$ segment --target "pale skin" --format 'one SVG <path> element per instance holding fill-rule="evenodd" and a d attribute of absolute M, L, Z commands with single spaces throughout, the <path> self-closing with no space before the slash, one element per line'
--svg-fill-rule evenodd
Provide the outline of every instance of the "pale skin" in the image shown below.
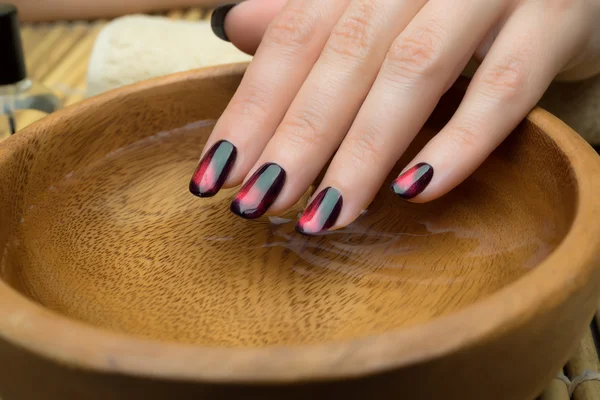
<path fill-rule="evenodd" d="M 449 122 L 405 168 L 426 162 L 436 171 L 426 188 L 409 202 L 428 202 L 446 194 L 469 176 L 511 132 L 534 106 L 554 79 L 574 80 L 586 78 L 600 72 L 600 0 L 249 0 L 233 8 L 227 15 L 224 26 L 228 37 L 240 49 L 255 56 L 239 88 L 217 124 L 205 149 L 220 140 L 228 140 L 237 147 L 237 159 L 223 187 L 232 187 L 244 182 L 263 164 L 270 162 L 280 165 L 288 174 L 285 184 L 267 214 L 279 214 L 293 205 L 317 178 L 326 164 L 331 161 L 315 193 L 327 187 L 336 188 L 343 197 L 343 207 L 332 229 L 341 228 L 353 222 L 370 203 L 392 169 L 431 113 L 439 99 L 457 78 L 472 57 L 482 62 L 458 110 Z"/>

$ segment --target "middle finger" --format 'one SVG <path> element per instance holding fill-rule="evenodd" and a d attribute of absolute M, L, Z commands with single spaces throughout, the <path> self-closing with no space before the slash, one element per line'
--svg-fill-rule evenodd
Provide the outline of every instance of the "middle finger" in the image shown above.
<path fill-rule="evenodd" d="M 335 26 L 318 60 L 291 105 L 278 128 L 250 173 L 251 177 L 232 204 L 232 211 L 245 218 L 254 218 L 269 210 L 274 213 L 287 208 L 295 203 L 314 180 L 343 138 L 374 81 L 391 43 L 410 21 L 426 0 L 354 0 Z M 270 199 L 274 204 L 261 204 L 257 213 L 257 200 L 267 196 L 256 196 L 256 190 L 250 190 L 249 186 L 255 186 L 259 183 L 271 192 Z M 282 180 L 258 176 L 278 174 L 287 176 L 284 187 Z M 278 190 L 271 190 L 276 183 Z"/>

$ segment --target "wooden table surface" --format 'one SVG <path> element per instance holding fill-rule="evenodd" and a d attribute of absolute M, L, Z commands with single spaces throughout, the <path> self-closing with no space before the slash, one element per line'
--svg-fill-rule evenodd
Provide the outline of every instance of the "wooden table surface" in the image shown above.
<path fill-rule="evenodd" d="M 22 25 L 22 37 L 25 50 L 28 70 L 30 77 L 44 84 L 56 92 L 66 107 L 84 99 L 87 66 L 90 53 L 97 34 L 107 21 L 78 21 L 47 24 Z M 582 339 L 579 347 L 563 371 L 557 371 L 558 375 L 541 396 L 540 400 L 600 400 L 600 363 L 596 338 L 600 319 L 599 311 L 595 321 L 591 324 L 591 328 Z M 175 19 L 198 20 L 209 17 L 211 11 L 198 9 L 174 10 L 165 15 L 169 18 Z M 19 129 L 36 120 L 32 117 L 30 121 L 20 121 Z M 493 359 L 489 363 L 493 365 Z"/>

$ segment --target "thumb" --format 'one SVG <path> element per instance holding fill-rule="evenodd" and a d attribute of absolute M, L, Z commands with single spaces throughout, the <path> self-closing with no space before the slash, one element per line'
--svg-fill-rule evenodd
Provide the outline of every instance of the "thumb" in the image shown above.
<path fill-rule="evenodd" d="M 288 0 L 248 0 L 241 3 L 225 5 L 217 8 L 213 13 L 211 19 L 211 23 L 213 31 L 219 38 L 232 42 L 239 49 L 248 54 L 253 55 L 256 51 L 268 26 Z"/>

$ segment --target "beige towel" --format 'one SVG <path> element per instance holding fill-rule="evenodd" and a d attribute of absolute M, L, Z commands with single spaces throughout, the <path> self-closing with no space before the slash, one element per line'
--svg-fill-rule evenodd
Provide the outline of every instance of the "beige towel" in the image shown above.
<path fill-rule="evenodd" d="M 251 57 L 241 52 L 231 44 L 223 41 L 213 34 L 208 21 L 194 21 L 171 20 L 164 17 L 134 15 L 119 18 L 112 21 L 103 28 L 96 39 L 90 57 L 87 76 L 87 95 L 92 96 L 114 88 L 151 78 L 202 67 L 228 63 L 249 61 Z"/>
<path fill-rule="evenodd" d="M 87 79 L 88 95 L 94 95 L 127 84 L 158 76 L 205 66 L 247 61 L 252 58 L 244 54 L 230 44 L 219 39 L 212 33 L 209 22 L 203 21 L 193 22 L 171 20 L 161 17 L 135 15 L 119 18 L 109 23 L 100 33 L 95 43 L 90 60 Z M 554 83 L 547 92 L 540 104 L 572 127 L 592 144 L 600 145 L 600 75 L 585 81 L 576 83 Z"/>

